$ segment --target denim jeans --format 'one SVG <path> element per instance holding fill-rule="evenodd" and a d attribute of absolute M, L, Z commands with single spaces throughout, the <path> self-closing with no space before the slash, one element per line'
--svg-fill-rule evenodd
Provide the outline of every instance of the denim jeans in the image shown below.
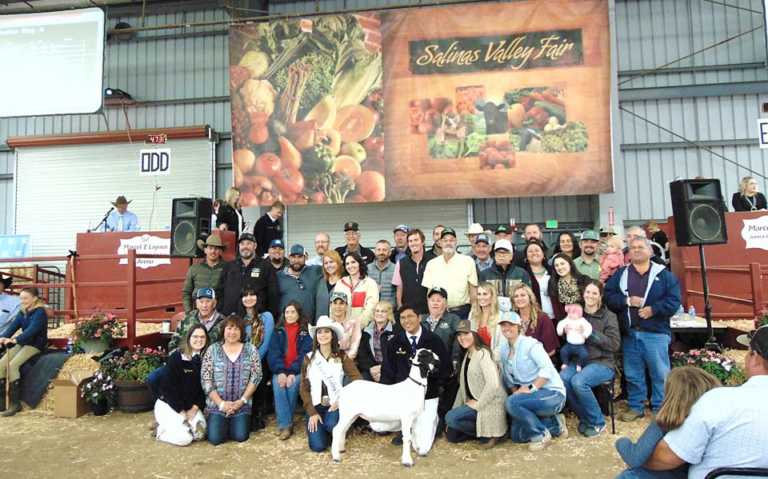
<path fill-rule="evenodd" d="M 567 403 L 579 418 L 581 424 L 588 426 L 605 426 L 605 420 L 592 388 L 613 379 L 615 373 L 613 369 L 598 363 L 590 363 L 577 374 L 575 366 L 571 365 L 560 373 L 566 388 Z"/>
<path fill-rule="evenodd" d="M 229 439 L 239 442 L 244 442 L 249 438 L 250 432 L 250 414 L 241 414 L 231 417 L 227 417 L 222 414 L 210 414 L 207 418 L 207 427 L 208 441 L 214 445 L 218 445 Z"/>
<path fill-rule="evenodd" d="M 278 375 L 274 374 L 272 380 L 272 384 L 275 402 L 275 409 L 278 429 L 284 429 L 293 425 L 293 416 L 297 403 L 301 379 L 301 375 L 297 374 L 294 382 L 292 386 L 288 388 L 283 388 L 278 385 Z"/>
<path fill-rule="evenodd" d="M 565 401 L 565 396 L 559 392 L 549 389 L 540 389 L 531 393 L 523 393 L 510 395 L 506 401 L 505 407 L 510 419 L 510 438 L 516 443 L 525 443 L 542 439 L 546 428 L 555 437 L 561 433 L 558 421 L 555 416 L 562 411 Z"/>
<path fill-rule="evenodd" d="M 446 439 L 450 442 L 456 443 L 475 438 L 477 435 L 476 431 L 477 411 L 466 405 L 462 405 L 448 411 L 445 416 L 445 423 L 448 428 L 446 434 Z"/>
<path fill-rule="evenodd" d="M 560 354 L 561 363 L 570 365 L 575 364 L 583 367 L 587 363 L 588 357 L 588 351 L 586 345 L 582 344 L 575 345 L 575 344 L 566 343 L 561 347 Z"/>
<path fill-rule="evenodd" d="M 647 469 L 643 467 L 633 468 L 629 468 L 623 471 L 616 479 L 685 479 L 688 477 L 687 470 L 687 466 L 667 471 L 655 471 Z"/>
<path fill-rule="evenodd" d="M 161 393 L 160 388 L 163 382 L 165 382 L 166 378 L 168 374 L 168 367 L 164 365 L 157 368 L 150 373 L 147 378 L 146 382 L 151 392 L 156 400 L 160 398 Z"/>
<path fill-rule="evenodd" d="M 628 334 L 623 337 L 623 359 L 624 371 L 627 381 L 628 405 L 632 410 L 642 412 L 644 408 L 644 402 L 647 397 L 647 391 L 645 371 L 648 370 L 652 384 L 651 408 L 654 412 L 658 410 L 664 397 L 664 383 L 670 370 L 669 347 L 671 338 L 668 334 L 630 330 Z"/>
<path fill-rule="evenodd" d="M 317 452 L 323 452 L 328 447 L 333 429 L 337 424 L 339 420 L 339 414 L 338 409 L 333 411 L 329 411 L 329 406 L 315 406 L 315 408 L 321 418 L 322 422 L 317 424 L 317 429 L 313 432 L 309 432 L 308 425 L 308 418 L 306 427 L 309 446 L 312 451 Z"/>

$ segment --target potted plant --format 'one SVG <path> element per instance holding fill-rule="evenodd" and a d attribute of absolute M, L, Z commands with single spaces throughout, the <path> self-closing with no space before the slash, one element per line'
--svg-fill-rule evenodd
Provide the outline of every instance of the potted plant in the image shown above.
<path fill-rule="evenodd" d="M 118 320 L 116 316 L 108 313 L 96 313 L 88 318 L 79 320 L 72 334 L 74 341 L 75 349 L 89 354 L 100 354 L 107 350 L 111 344 L 114 338 L 120 336 L 123 332 L 122 324 Z"/>
<path fill-rule="evenodd" d="M 672 367 L 687 366 L 692 366 L 700 368 L 710 373 L 719 379 L 722 384 L 727 385 L 740 385 L 746 381 L 746 377 L 744 371 L 736 365 L 734 360 L 719 352 L 705 349 L 696 349 L 686 352 L 674 352 L 672 355 Z"/>
<path fill-rule="evenodd" d="M 164 364 L 166 359 L 166 354 L 162 349 L 137 346 L 131 350 L 120 351 L 102 360 L 102 369 L 114 378 L 117 391 L 116 402 L 117 409 L 128 412 L 138 412 L 150 410 L 154 404 L 154 398 L 146 382 L 150 373 Z"/>
<path fill-rule="evenodd" d="M 115 395 L 115 384 L 111 376 L 99 369 L 90 379 L 83 383 L 81 390 L 81 396 L 89 405 L 94 415 L 99 416 L 106 415 L 110 408 L 110 405 L 114 403 Z"/>

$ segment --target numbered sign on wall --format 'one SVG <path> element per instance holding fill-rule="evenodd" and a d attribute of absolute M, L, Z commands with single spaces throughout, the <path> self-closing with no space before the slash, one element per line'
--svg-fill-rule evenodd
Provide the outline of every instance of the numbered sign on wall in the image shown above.
<path fill-rule="evenodd" d="M 150 149 L 148 150 L 140 150 L 139 154 L 140 166 L 140 175 L 146 176 L 169 175 L 171 170 L 171 149 Z"/>

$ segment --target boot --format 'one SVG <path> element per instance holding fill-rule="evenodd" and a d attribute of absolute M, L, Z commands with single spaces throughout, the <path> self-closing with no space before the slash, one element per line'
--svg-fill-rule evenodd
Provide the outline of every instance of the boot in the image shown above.
<path fill-rule="evenodd" d="M 0 412 L 4 412 L 6 409 L 6 379 L 0 379 Z"/>
<path fill-rule="evenodd" d="M 22 409 L 20 399 L 20 380 L 17 380 L 10 383 L 9 394 L 9 408 L 4 412 L 1 415 L 5 417 L 13 416 Z"/>

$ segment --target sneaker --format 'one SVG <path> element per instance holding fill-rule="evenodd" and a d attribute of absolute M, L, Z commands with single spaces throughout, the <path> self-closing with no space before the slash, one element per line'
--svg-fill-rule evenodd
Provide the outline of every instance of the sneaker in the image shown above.
<path fill-rule="evenodd" d="M 580 434 L 584 435 L 584 432 L 588 426 L 585 424 L 581 422 L 579 422 L 577 429 Z"/>
<path fill-rule="evenodd" d="M 539 440 L 535 441 L 531 441 L 528 446 L 529 451 L 539 451 L 544 449 L 548 443 L 552 441 L 552 436 L 549 430 L 545 429 L 543 436 Z"/>
<path fill-rule="evenodd" d="M 583 435 L 588 438 L 595 437 L 599 435 L 606 429 L 606 425 L 604 423 L 603 425 L 597 426 L 586 426 L 584 429 Z"/>
<path fill-rule="evenodd" d="M 619 416 L 619 420 L 623 422 L 632 422 L 645 416 L 643 411 L 638 411 L 631 409 L 627 409 L 627 411 L 623 413 Z"/>
<path fill-rule="evenodd" d="M 559 426 L 560 432 L 558 436 L 558 438 L 564 439 L 568 437 L 569 433 L 566 422 L 564 414 L 557 414 L 556 417 Z"/>

